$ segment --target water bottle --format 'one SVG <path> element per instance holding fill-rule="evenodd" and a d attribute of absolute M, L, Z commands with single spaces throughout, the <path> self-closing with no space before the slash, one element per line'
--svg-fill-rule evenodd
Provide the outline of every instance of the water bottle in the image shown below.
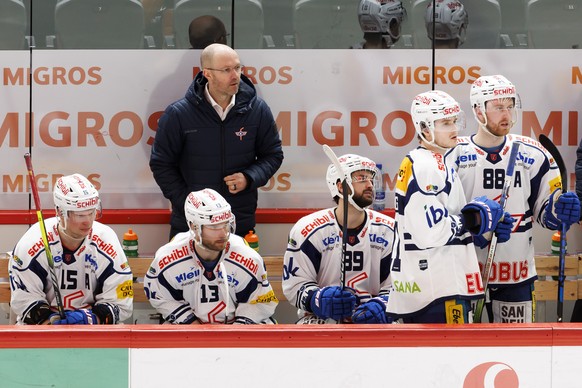
<path fill-rule="evenodd" d="M 372 208 L 377 211 L 383 211 L 385 208 L 385 192 L 384 188 L 383 175 L 382 164 L 378 163 L 377 162 L 376 166 L 378 170 L 378 174 L 380 174 L 380 179 L 375 181 L 381 186 L 375 188 L 375 196 Z"/>
<path fill-rule="evenodd" d="M 257 234 L 255 234 L 253 230 L 250 230 L 247 235 L 245 235 L 244 239 L 246 240 L 250 247 L 254 249 L 255 251 L 259 252 L 259 239 Z"/>
<path fill-rule="evenodd" d="M 556 231 L 552 236 L 551 243 L 551 254 L 554 255 L 560 255 L 560 232 Z"/>
<path fill-rule="evenodd" d="M 124 234 L 123 238 L 122 247 L 126 257 L 138 257 L 138 237 L 136 233 L 135 234 L 131 228 Z"/>

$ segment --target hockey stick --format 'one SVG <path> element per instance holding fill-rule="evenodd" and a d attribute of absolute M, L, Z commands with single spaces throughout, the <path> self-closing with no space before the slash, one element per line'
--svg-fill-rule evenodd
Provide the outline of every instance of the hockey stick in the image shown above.
<path fill-rule="evenodd" d="M 482 275 L 483 288 L 485 293 L 484 298 L 477 301 L 476 308 L 474 315 L 474 323 L 480 323 L 481 321 L 488 285 L 497 245 L 497 235 L 493 232 L 486 261 Z M 505 174 L 505 178 L 499 202 L 503 212 L 505 211 L 505 207 L 510 187 L 512 183 L 515 165 L 520 143 L 514 142 L 511 148 L 508 164 Z"/>
<path fill-rule="evenodd" d="M 343 194 L 343 214 L 342 237 L 342 258 L 340 266 L 340 283 L 343 290 L 345 287 L 345 265 L 347 249 L 348 213 L 348 179 L 352 179 L 345 174 L 337 157 L 333 150 L 327 145 L 323 143 L 323 151 L 334 165 L 339 175 L 344 177 L 341 182 Z"/>
<path fill-rule="evenodd" d="M 565 223 L 561 223 L 560 242 L 559 267 L 558 278 L 557 314 L 557 322 L 562 322 L 563 318 L 564 287 L 565 277 L 566 236 L 567 228 Z M 567 192 L 568 182 L 567 168 L 559 151 L 552 141 L 545 135 L 541 133 L 539 140 L 543 147 L 549 152 L 556 162 L 560 172 L 562 183 L 562 193 Z"/>
<path fill-rule="evenodd" d="M 41 234 L 49 267 L 49 270 L 54 291 L 58 312 L 62 319 L 66 319 L 63 303 L 54 267 L 54 262 L 48 241 L 45 222 L 43 217 L 39 195 L 34 173 L 30 154 L 26 153 L 24 156 L 28 172 L 32 192 L 35 204 L 36 211 L 39 224 L 41 230 Z"/>

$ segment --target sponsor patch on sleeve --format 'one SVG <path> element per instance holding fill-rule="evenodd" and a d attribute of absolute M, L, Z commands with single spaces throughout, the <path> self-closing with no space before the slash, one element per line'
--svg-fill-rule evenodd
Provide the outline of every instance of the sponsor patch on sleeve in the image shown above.
<path fill-rule="evenodd" d="M 264 303 L 277 302 L 278 302 L 278 300 L 276 296 L 272 290 L 267 293 L 263 295 L 258 296 L 256 300 L 251 301 L 250 304 Z"/>
<path fill-rule="evenodd" d="M 557 189 L 561 189 L 562 187 L 561 177 L 559 176 L 558 176 L 551 180 L 550 180 L 549 184 L 550 188 L 550 192 L 552 192 Z"/>
<path fill-rule="evenodd" d="M 128 280 L 118 285 L 116 289 L 117 297 L 118 299 L 133 298 L 133 282 L 132 280 Z"/>
<path fill-rule="evenodd" d="M 396 185 L 396 189 L 405 194 L 407 188 L 410 177 L 412 170 L 412 164 L 409 158 L 407 156 L 402 162 L 400 166 L 397 180 Z"/>

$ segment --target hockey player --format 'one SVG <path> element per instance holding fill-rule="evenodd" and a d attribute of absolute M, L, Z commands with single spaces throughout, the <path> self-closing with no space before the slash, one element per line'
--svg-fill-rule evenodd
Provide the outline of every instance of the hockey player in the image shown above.
<path fill-rule="evenodd" d="M 428 38 L 433 40 L 433 29 L 434 27 L 434 46 L 438 49 L 457 48 L 463 44 L 465 40 L 467 28 L 469 22 L 468 15 L 463 4 L 457 0 L 441 0 L 437 2 L 435 10 L 436 14 L 433 15 L 433 9 L 434 2 L 430 3 L 425 12 L 425 24 Z M 435 22 L 433 28 L 433 16 Z"/>
<path fill-rule="evenodd" d="M 15 246 L 9 265 L 11 289 L 11 307 L 17 315 L 17 324 L 117 324 L 131 316 L 133 306 L 132 273 L 120 243 L 114 231 L 109 227 L 96 221 L 101 216 L 101 204 L 98 191 L 85 177 L 79 174 L 60 177 L 56 182 L 53 193 L 57 216 L 45 220 L 47 236 L 54 263 L 54 267 L 65 312 L 65 320 L 58 315 L 54 290 L 39 223 L 32 225 Z"/>
<path fill-rule="evenodd" d="M 469 137 L 459 138 L 455 152 L 456 164 L 466 197 L 485 195 L 491 198 L 499 198 L 507 168 L 509 151 L 514 141 L 521 143 L 515 168 L 513 181 L 506 204 L 506 209 L 517 221 L 510 241 L 497 246 L 489 283 L 487 311 L 490 320 L 494 322 L 533 322 L 535 318 L 534 282 L 537 277 L 535 266 L 532 236 L 534 222 L 538 222 L 542 227 L 554 230 L 559 229 L 562 221 L 568 226 L 578 221 L 580 213 L 580 203 L 575 193 L 569 192 L 561 195 L 561 180 L 558 168 L 550 154 L 535 140 L 525 136 L 508 134 L 517 122 L 518 97 L 515 86 L 502 75 L 480 76 L 471 86 L 470 101 L 478 126 L 477 133 Z M 488 240 L 479 240 L 475 243 L 481 247 L 477 250 L 480 263 L 483 267 L 488 251 Z"/>
<path fill-rule="evenodd" d="M 404 323 L 468 323 L 472 321 L 470 301 L 483 297 L 483 288 L 477 259 L 471 234 L 478 235 L 495 230 L 501 240 L 508 239 L 511 226 L 510 216 L 505 218 L 507 223 L 499 222 L 502 214 L 499 204 L 484 197 L 476 198 L 467 205 L 461 184 L 453 168 L 453 160 L 449 159 L 450 151 L 455 145 L 459 127 L 463 127 L 463 114 L 457 101 L 443 91 L 431 91 L 415 96 L 411 109 L 412 119 L 421 145 L 410 152 L 401 163 L 395 190 L 396 227 L 399 238 L 399 255 L 392 261 L 391 272 L 393 286 L 386 311 L 394 318 L 402 318 Z"/>
<path fill-rule="evenodd" d="M 145 279 L 145 292 L 151 304 L 167 322 L 174 324 L 241 324 L 274 323 L 271 317 L 275 311 L 278 301 L 267 279 L 267 275 L 262 258 L 257 252 L 245 244 L 241 237 L 234 235 L 235 219 L 230 206 L 222 196 L 210 188 L 189 193 L 184 208 L 190 231 L 180 233 L 170 242 L 158 249 Z"/>
<path fill-rule="evenodd" d="M 387 49 L 392 47 L 399 39 L 401 35 L 401 25 L 407 14 L 400 0 L 361 0 L 358 7 L 358 18 L 361 29 L 364 34 L 363 41 L 352 46 L 353 49 Z"/>
<path fill-rule="evenodd" d="M 394 220 L 384 214 L 368 209 L 374 198 L 375 181 L 383 178 L 377 174 L 376 164 L 369 159 L 355 154 L 347 154 L 338 158 L 343 171 L 337 171 L 333 163 L 328 167 L 326 178 L 331 195 L 337 206 L 315 212 L 300 219 L 291 229 L 285 254 L 282 289 L 289 302 L 298 308 L 299 323 L 332 323 L 350 321 L 354 323 L 389 323 L 385 313 L 385 306 L 391 286 L 389 275 L 389 269 L 395 243 Z M 348 200 L 345 272 L 345 289 L 341 284 L 341 267 L 345 200 Z M 345 198 L 341 182 L 348 177 L 349 194 Z"/>

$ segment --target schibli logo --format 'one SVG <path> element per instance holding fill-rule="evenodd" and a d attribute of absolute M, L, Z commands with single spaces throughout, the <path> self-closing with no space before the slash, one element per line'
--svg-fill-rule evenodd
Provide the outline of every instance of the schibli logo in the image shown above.
<path fill-rule="evenodd" d="M 221 214 L 212 216 L 210 222 L 213 223 L 218 223 L 230 220 L 231 216 L 231 212 L 229 211 L 228 211 Z"/>
<path fill-rule="evenodd" d="M 82 189 L 86 189 L 86 186 L 84 182 L 79 176 L 75 175 L 74 177 L 76 181 L 76 182 L 80 187 Z"/>
<path fill-rule="evenodd" d="M 211 198 L 209 199 L 215 200 L 217 199 L 215 195 L 209 190 L 204 190 L 203 192 Z"/>
<path fill-rule="evenodd" d="M 188 255 L 188 248 L 187 246 L 183 246 L 183 247 L 175 249 L 168 255 L 164 256 L 159 262 L 159 266 L 160 270 L 164 268 L 167 265 L 175 261 Z"/>
<path fill-rule="evenodd" d="M 371 161 L 361 161 L 361 166 L 369 169 L 373 169 L 372 170 L 376 168 L 376 163 Z"/>
<path fill-rule="evenodd" d="M 65 195 L 69 192 L 69 190 L 64 184 L 62 179 L 59 179 L 56 184 L 57 187 L 61 192 L 64 196 Z"/>
<path fill-rule="evenodd" d="M 312 231 L 318 227 L 325 224 L 330 222 L 330 218 L 326 215 L 324 215 L 320 217 L 317 217 L 311 222 L 307 225 L 301 230 L 301 234 L 304 238 L 305 237 Z"/>
<path fill-rule="evenodd" d="M 433 99 L 426 96 L 421 95 L 416 97 L 415 96 L 415 100 L 420 102 L 426 105 L 430 105 L 432 103 Z"/>
<path fill-rule="evenodd" d="M 394 228 L 394 221 L 391 220 L 391 219 L 384 217 L 376 217 L 374 220 L 375 223 L 379 223 L 387 225 L 392 228 Z"/>
<path fill-rule="evenodd" d="M 234 251 L 230 253 L 229 258 L 230 259 L 236 262 L 241 264 L 251 272 L 256 275 L 258 270 L 258 265 L 250 258 L 245 257 L 242 255 Z"/>
<path fill-rule="evenodd" d="M 113 245 L 102 240 L 100 236 L 96 235 L 93 235 L 92 240 L 93 244 L 96 245 L 99 250 L 104 253 L 108 255 L 112 258 L 116 258 L 117 256 L 117 252 Z"/>
<path fill-rule="evenodd" d="M 202 205 L 201 201 L 199 201 L 196 197 L 196 196 L 191 193 L 188 195 L 188 199 L 193 206 L 197 209 Z"/>
<path fill-rule="evenodd" d="M 447 115 L 456 114 L 460 112 L 460 106 L 458 105 L 456 105 L 452 107 L 447 107 L 443 109 L 443 114 Z"/>
<path fill-rule="evenodd" d="M 493 94 L 496 96 L 515 95 L 515 87 L 504 87 L 506 88 L 496 89 L 494 90 Z"/>
<path fill-rule="evenodd" d="M 454 10 L 461 7 L 461 3 L 459 2 L 451 2 L 447 4 L 447 5 L 449 9 Z"/>
<path fill-rule="evenodd" d="M 96 206 L 99 200 L 98 197 L 95 197 L 85 201 L 81 201 L 77 202 L 76 207 L 79 209 L 87 208 Z"/>
<path fill-rule="evenodd" d="M 519 379 L 515 370 L 510 366 L 501 362 L 487 362 L 478 365 L 469 371 L 463 383 L 463 388 L 483 388 L 491 386 L 509 388 L 519 388 Z"/>
<path fill-rule="evenodd" d="M 435 153 L 433 152 L 432 154 L 433 156 L 436 160 L 438 169 L 442 171 L 445 171 L 445 166 L 443 160 L 443 155 L 439 153 Z"/>

